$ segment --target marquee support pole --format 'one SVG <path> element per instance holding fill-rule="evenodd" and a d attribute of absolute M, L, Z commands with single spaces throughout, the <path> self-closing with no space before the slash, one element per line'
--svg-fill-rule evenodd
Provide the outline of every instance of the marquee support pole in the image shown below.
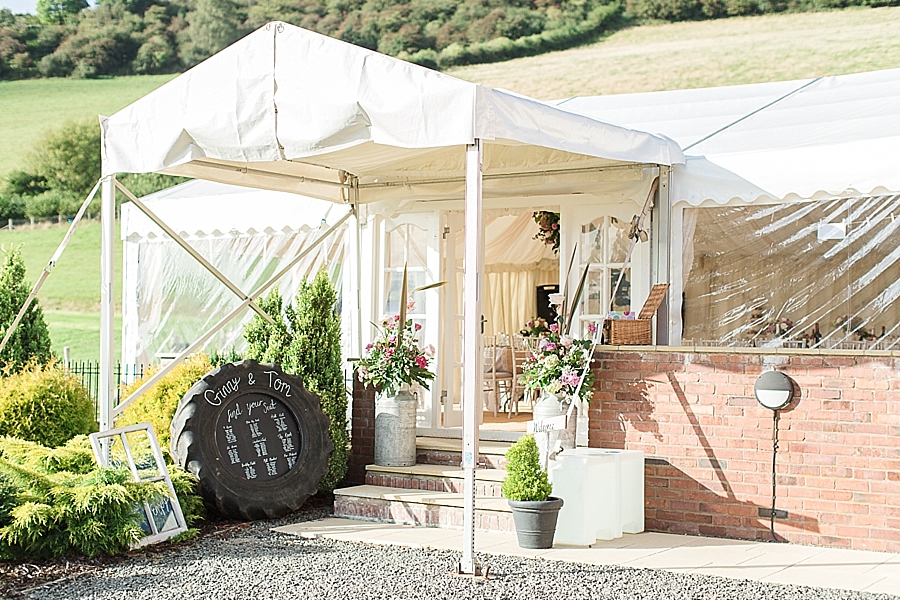
<path fill-rule="evenodd" d="M 466 147 L 466 171 L 465 200 L 464 315 L 463 418 L 462 465 L 465 477 L 464 485 L 463 547 L 459 573 L 475 576 L 481 575 L 481 570 L 474 557 L 475 545 L 475 473 L 478 457 L 478 412 L 481 408 L 482 372 L 481 336 L 483 249 L 482 210 L 482 142 L 476 138 L 475 143 Z"/>

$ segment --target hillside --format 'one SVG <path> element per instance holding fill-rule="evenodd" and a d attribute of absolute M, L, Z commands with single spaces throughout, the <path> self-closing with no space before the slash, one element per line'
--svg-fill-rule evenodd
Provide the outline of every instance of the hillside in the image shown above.
<path fill-rule="evenodd" d="M 637 27 L 618 32 L 599 42 L 588 46 L 500 63 L 464 67 L 448 71 L 452 75 L 471 81 L 506 89 L 541 99 L 556 99 L 574 96 L 613 94 L 732 85 L 796 79 L 825 75 L 835 75 L 900 67 L 900 7 L 872 9 L 851 9 L 829 12 L 771 15 Z"/>
<path fill-rule="evenodd" d="M 58 126 L 68 120 L 96 118 L 98 114 L 110 115 L 150 92 L 171 79 L 175 75 L 151 75 L 92 80 L 54 79 L 42 79 L 19 81 L 0 81 L 0 175 L 21 166 L 24 156 L 44 131 Z"/>

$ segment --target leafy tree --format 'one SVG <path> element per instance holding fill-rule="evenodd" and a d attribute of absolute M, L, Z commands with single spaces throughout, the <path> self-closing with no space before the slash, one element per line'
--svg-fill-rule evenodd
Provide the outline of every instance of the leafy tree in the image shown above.
<path fill-rule="evenodd" d="M 284 366 L 286 352 L 290 342 L 288 326 L 284 318 L 284 301 L 279 291 L 276 287 L 264 298 L 256 301 L 260 308 L 274 320 L 274 326 L 258 315 L 255 315 L 251 322 L 246 325 L 244 331 L 244 337 L 247 342 L 247 349 L 245 353 L 245 358 L 263 363 L 272 363 Z"/>
<path fill-rule="evenodd" d="M 38 0 L 36 9 L 38 16 L 43 23 L 60 23 L 64 21 L 68 18 L 79 13 L 88 6 L 87 0 Z"/>
<path fill-rule="evenodd" d="M 38 300 L 34 299 L 0 355 L 0 368 L 4 374 L 19 372 L 31 361 L 43 365 L 51 360 L 51 339 Z M 9 249 L 3 248 L 5 256 L 0 273 L 0 329 L 4 336 L 29 294 L 30 290 L 26 282 L 26 273 L 24 261 L 18 248 Z"/>
<path fill-rule="evenodd" d="M 205 59 L 229 45 L 241 37 L 245 32 L 243 28 L 243 22 L 245 18 L 240 6 L 232 0 L 197 0 L 195 9 L 186 16 L 189 26 L 187 33 L 187 40 L 182 47 L 182 59 L 185 65 L 191 66 Z"/>

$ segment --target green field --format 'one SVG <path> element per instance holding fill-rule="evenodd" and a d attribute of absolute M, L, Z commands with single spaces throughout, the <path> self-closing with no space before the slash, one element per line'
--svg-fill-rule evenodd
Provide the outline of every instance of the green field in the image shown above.
<path fill-rule="evenodd" d="M 38 299 L 45 312 L 46 320 L 50 329 L 54 352 L 62 357 L 63 346 L 70 346 L 72 360 L 95 360 L 99 358 L 100 244 L 100 224 L 96 221 L 84 221 L 76 230 L 67 248 L 41 289 Z M 32 229 L 26 226 L 13 231 L 0 230 L 0 244 L 4 247 L 18 246 L 22 251 L 30 287 L 38 277 L 67 231 L 67 224 Z M 117 312 L 121 311 L 121 267 L 122 245 L 116 226 L 116 254 L 115 293 Z M 120 355 L 121 319 L 117 319 L 115 354 Z"/>
<path fill-rule="evenodd" d="M 31 149 L 35 141 L 44 132 L 69 120 L 95 118 L 101 114 L 110 115 L 172 79 L 175 75 L 153 75 L 90 80 L 60 79 L 42 79 L 22 81 L 0 81 L 0 175 L 23 165 L 23 158 Z"/>
<path fill-rule="evenodd" d="M 505 62 L 459 68 L 450 72 L 457 77 L 543 99 L 560 99 L 575 96 L 614 94 L 731 85 L 798 79 L 826 75 L 835 75 L 900 67 L 900 7 L 872 9 L 849 9 L 831 12 L 783 14 L 636 27 L 618 32 L 598 43 L 579 48 Z"/>

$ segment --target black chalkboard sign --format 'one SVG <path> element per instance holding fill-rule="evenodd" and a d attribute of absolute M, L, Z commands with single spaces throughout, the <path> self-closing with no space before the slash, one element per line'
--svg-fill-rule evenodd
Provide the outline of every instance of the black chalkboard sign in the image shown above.
<path fill-rule="evenodd" d="M 308 496 L 316 492 L 320 480 L 328 471 L 327 459 L 333 447 L 327 433 L 328 420 L 321 410 L 318 397 L 306 390 L 298 377 L 285 373 L 277 366 L 244 361 L 220 367 L 203 377 L 182 399 L 172 425 L 172 452 L 178 462 L 200 478 L 200 492 L 224 514 L 249 519 L 276 518 L 299 508 Z"/>
<path fill-rule="evenodd" d="M 262 481 L 283 476 L 291 470 L 297 462 L 298 450 L 302 444 L 297 422 L 289 408 L 268 394 L 257 394 L 249 393 L 224 403 L 216 424 L 216 442 L 220 457 L 226 457 L 225 467 L 238 477 Z"/>

